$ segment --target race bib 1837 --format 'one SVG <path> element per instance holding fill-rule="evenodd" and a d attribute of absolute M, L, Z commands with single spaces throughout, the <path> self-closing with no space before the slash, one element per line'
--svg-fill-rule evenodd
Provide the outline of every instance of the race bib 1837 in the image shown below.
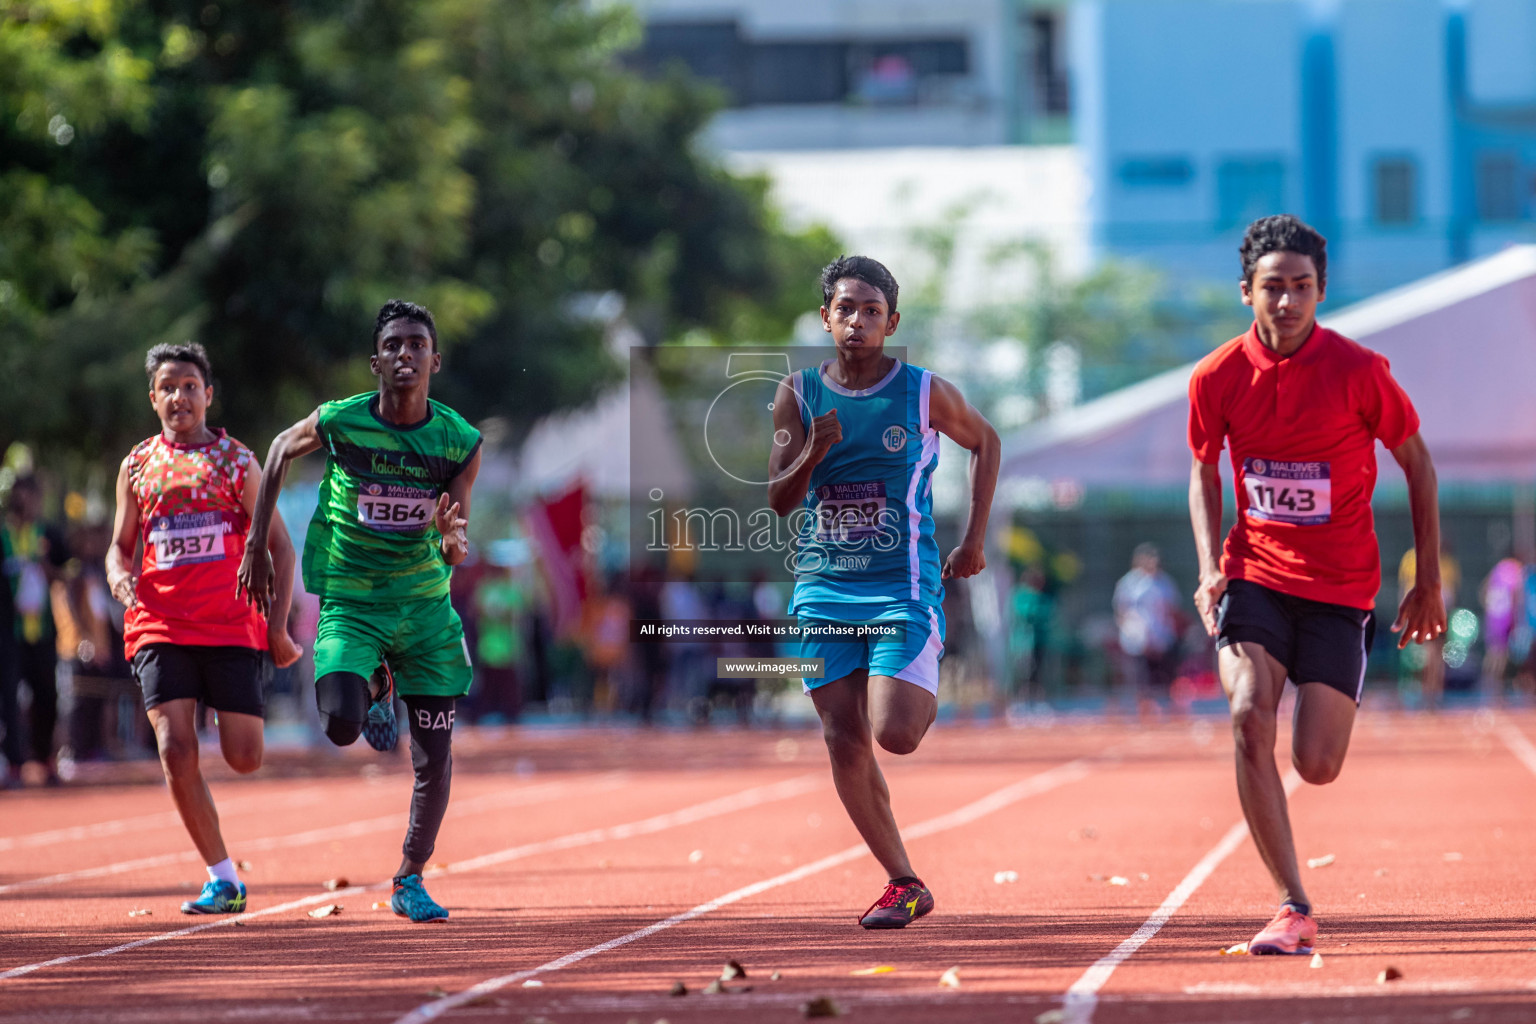
<path fill-rule="evenodd" d="M 1331 515 L 1331 495 L 1330 462 L 1281 461 L 1258 458 L 1245 458 L 1243 462 L 1243 481 L 1248 501 L 1247 513 L 1252 519 L 1300 525 L 1315 525 L 1329 522 Z"/>
<path fill-rule="evenodd" d="M 375 530 L 389 532 L 419 531 L 425 529 L 433 520 L 437 496 L 433 491 L 401 484 L 366 483 L 360 486 L 358 494 L 358 519 L 364 525 Z"/>
<path fill-rule="evenodd" d="M 230 530 L 230 525 L 219 511 L 187 513 L 157 517 L 152 523 L 146 540 L 155 547 L 155 567 L 168 568 L 225 559 L 225 536 Z"/>
<path fill-rule="evenodd" d="M 822 485 L 816 489 L 817 541 L 836 543 L 865 540 L 878 534 L 887 517 L 887 502 L 885 482 L 835 483 Z"/>

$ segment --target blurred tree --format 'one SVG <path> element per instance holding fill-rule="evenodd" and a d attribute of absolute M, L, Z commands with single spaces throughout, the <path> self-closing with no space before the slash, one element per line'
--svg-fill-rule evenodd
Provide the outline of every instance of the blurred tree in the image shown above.
<path fill-rule="evenodd" d="M 718 101 L 710 90 L 681 76 L 646 82 L 622 68 L 615 55 L 638 40 L 637 24 L 625 9 L 570 0 L 375 0 L 242 4 L 179 0 L 0 0 L 0 352 L 17 370 L 0 381 L 0 443 L 21 437 L 54 456 L 112 460 L 151 426 L 140 369 L 143 351 L 158 341 L 194 338 L 209 346 L 220 385 L 214 417 L 255 446 L 322 399 L 367 389 L 372 313 L 390 295 L 422 300 L 436 312 L 446 365 L 434 392 L 474 418 L 500 414 L 518 429 L 550 410 L 582 402 L 621 371 L 591 310 L 622 308 L 650 342 L 684 336 L 777 341 L 814 301 L 814 277 L 834 243 L 823 232 L 787 233 L 766 206 L 764 182 L 730 176 L 699 152 L 693 140 Z"/>

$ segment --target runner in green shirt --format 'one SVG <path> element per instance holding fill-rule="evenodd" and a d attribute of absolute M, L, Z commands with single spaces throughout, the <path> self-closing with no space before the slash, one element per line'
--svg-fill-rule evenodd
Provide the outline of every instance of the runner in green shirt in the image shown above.
<path fill-rule="evenodd" d="M 272 591 L 272 568 L 265 537 L 289 462 L 323 448 L 327 462 L 317 508 L 308 529 L 302 562 L 305 587 L 322 601 L 315 653 L 316 698 L 328 739 L 346 746 L 362 735 L 378 751 L 393 749 L 397 736 L 393 702 L 397 691 L 407 707 L 415 782 L 403 859 L 393 881 L 392 910 L 414 922 L 445 920 L 449 913 L 428 896 L 421 881 L 448 803 L 455 699 L 467 694 L 473 673 L 461 623 L 449 600 L 450 569 L 466 557 L 471 489 L 480 465 L 480 434 L 454 411 L 428 398 L 429 378 L 441 368 L 434 319 L 425 307 L 393 299 L 377 313 L 371 368 L 380 381 L 378 391 L 324 404 L 273 440 L 239 574 L 241 585 L 262 605 Z"/>

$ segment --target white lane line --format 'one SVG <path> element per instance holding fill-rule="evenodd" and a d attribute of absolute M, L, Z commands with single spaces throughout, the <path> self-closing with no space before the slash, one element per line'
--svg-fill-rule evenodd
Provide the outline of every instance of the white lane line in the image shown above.
<path fill-rule="evenodd" d="M 0 837 L 0 852 L 21 848 L 31 848 L 86 839 L 100 838 L 169 825 L 181 826 L 181 819 L 176 811 L 168 811 L 135 817 L 111 820 L 87 825 L 80 825 L 11 837 Z M 241 799 L 237 798 L 220 802 L 220 811 L 226 814 L 252 806 L 274 801 L 282 794 L 269 794 L 274 800 L 254 796 Z M 302 791 L 281 802 L 284 808 L 313 805 L 322 799 L 322 793 Z"/>
<path fill-rule="evenodd" d="M 384 816 L 280 836 L 273 836 L 229 842 L 235 859 L 243 859 L 245 854 L 313 844 L 338 839 L 350 838 L 405 827 L 408 817 L 403 811 Z M 195 851 L 181 851 L 77 870 L 0 885 L 0 895 L 89 879 L 107 877 L 201 859 Z M 566 795 L 578 784 L 567 782 L 551 782 L 479 797 L 449 807 L 449 816 L 455 818 L 492 809 L 545 801 Z M 601 778 L 597 791 L 611 789 L 623 784 L 619 773 L 611 773 Z"/>
<path fill-rule="evenodd" d="M 732 796 L 708 801 L 630 824 L 588 831 L 533 844 L 526 844 L 475 859 L 478 866 L 501 863 L 553 849 L 567 849 L 635 835 L 647 834 L 771 802 L 797 796 L 820 788 L 825 781 L 821 773 L 814 773 L 767 785 L 749 788 Z M 390 883 L 383 882 L 372 885 L 321 893 L 260 910 L 159 934 L 91 953 L 68 955 L 0 972 L 0 981 L 23 976 L 41 969 L 87 959 L 109 956 L 132 949 L 307 906 L 385 888 Z M 423 873 L 430 876 L 464 870 L 455 865 Z M 700 812 L 709 807 L 709 814 Z"/>
<path fill-rule="evenodd" d="M 773 877 L 738 889 L 677 914 L 596 945 L 566 955 L 546 963 L 483 981 L 463 991 L 422 1005 L 396 1020 L 393 1024 L 420 1024 L 491 993 L 535 976 L 559 970 L 586 959 L 639 940 L 759 894 L 798 881 L 868 854 L 868 848 L 862 843 Z M 1081 759 L 1056 767 L 1013 784 L 947 814 L 925 821 L 902 832 L 904 839 L 913 839 L 960 827 L 1024 799 L 1079 779 L 1090 773 L 1089 761 Z"/>
<path fill-rule="evenodd" d="M 1248 837 L 1249 831 L 1245 821 L 1239 821 L 1230 828 L 1221 839 L 1190 871 L 1143 924 L 1111 952 L 1094 963 L 1066 992 L 1063 1007 L 1063 1024 L 1090 1024 L 1099 1000 L 1098 994 L 1121 963 L 1127 960 L 1157 934 L 1160 930 L 1216 869 Z M 1299 786 L 1302 781 L 1293 768 L 1284 778 L 1284 789 L 1288 798 Z"/>
<path fill-rule="evenodd" d="M 1536 747 L 1517 727 L 1507 722 L 1499 724 L 1498 731 L 1501 738 L 1511 751 L 1532 773 L 1536 775 Z"/>

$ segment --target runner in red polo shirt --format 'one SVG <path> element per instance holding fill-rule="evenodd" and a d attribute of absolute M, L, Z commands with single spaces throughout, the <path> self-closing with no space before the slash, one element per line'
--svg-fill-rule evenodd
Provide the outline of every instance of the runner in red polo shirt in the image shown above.
<path fill-rule="evenodd" d="M 1325 296 L 1327 243 L 1317 232 L 1289 215 L 1263 218 L 1249 226 L 1241 248 L 1243 302 L 1254 309 L 1255 325 L 1199 362 L 1190 382 L 1191 514 L 1201 568 L 1195 603 L 1219 650 L 1219 671 L 1233 717 L 1238 791 L 1251 834 L 1280 894 L 1280 912 L 1249 944 L 1249 953 L 1310 953 L 1318 930 L 1297 867 L 1284 790 L 1274 757 L 1277 709 L 1287 677 L 1298 685 L 1291 760 L 1302 779 L 1323 785 L 1337 778 L 1348 748 L 1376 623 L 1372 614 L 1381 576 L 1370 502 L 1376 478 L 1375 443 L 1385 444 L 1406 473 L 1417 554 L 1417 583 L 1403 598 L 1393 630 L 1402 634 L 1399 646 L 1434 639 L 1447 627 L 1439 580 L 1439 527 L 1435 474 L 1412 403 L 1393 379 L 1385 358 L 1315 323 L 1315 307 Z M 1230 448 L 1238 516 L 1221 552 L 1222 489 L 1219 466 L 1223 444 Z"/>

